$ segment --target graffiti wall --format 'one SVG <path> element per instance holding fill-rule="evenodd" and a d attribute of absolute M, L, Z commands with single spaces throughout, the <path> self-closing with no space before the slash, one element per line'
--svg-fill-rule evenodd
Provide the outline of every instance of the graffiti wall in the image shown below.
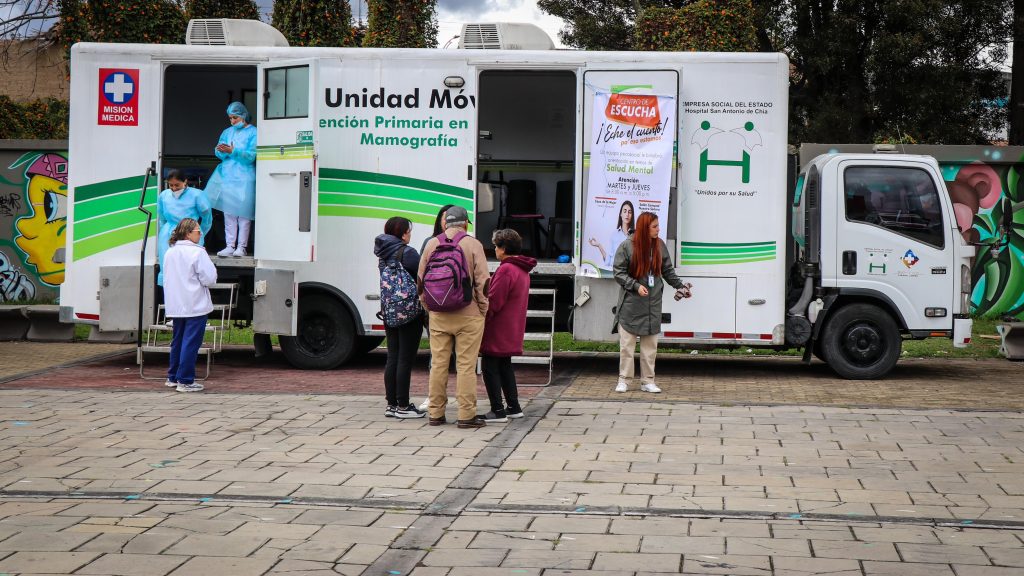
<path fill-rule="evenodd" d="M 987 243 L 997 236 L 1003 219 L 1004 199 L 1009 199 L 1012 213 L 1012 224 L 1006 234 L 1006 242 L 991 249 L 979 248 L 973 271 L 972 306 L 976 314 L 995 317 L 1012 316 L 1024 320 L 1024 147 L 972 146 L 945 146 L 910 145 L 899 147 L 901 152 L 934 156 L 939 163 L 954 207 L 955 218 L 966 241 Z M 800 147 L 800 161 L 801 167 L 819 154 L 841 152 L 872 153 L 872 145 L 837 145 L 805 144 Z"/>
<path fill-rule="evenodd" d="M 58 288 L 64 279 L 64 248 L 66 223 L 68 166 L 65 141 L 0 141 L 0 302 L 16 302 L 21 301 L 52 302 L 58 299 Z"/>

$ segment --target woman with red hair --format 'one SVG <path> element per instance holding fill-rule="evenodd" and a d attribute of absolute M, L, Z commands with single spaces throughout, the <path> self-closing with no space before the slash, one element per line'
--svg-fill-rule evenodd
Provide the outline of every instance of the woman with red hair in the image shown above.
<path fill-rule="evenodd" d="M 640 342 L 641 391 L 653 393 L 662 392 L 654 380 L 655 374 L 654 370 L 658 339 L 661 329 L 662 302 L 665 282 L 676 288 L 676 299 L 690 296 L 688 284 L 684 284 L 676 274 L 667 246 L 659 237 L 660 227 L 658 217 L 650 212 L 642 212 L 636 222 L 635 232 L 618 246 L 615 254 L 613 266 L 614 277 L 622 289 L 616 311 L 615 321 L 620 337 L 620 364 L 616 392 L 626 392 L 634 375 L 634 351 L 638 337 Z"/>

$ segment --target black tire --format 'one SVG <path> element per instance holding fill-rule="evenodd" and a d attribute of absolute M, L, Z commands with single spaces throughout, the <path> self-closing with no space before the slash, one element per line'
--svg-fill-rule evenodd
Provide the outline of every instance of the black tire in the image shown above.
<path fill-rule="evenodd" d="M 361 356 L 365 355 L 379 347 L 381 343 L 386 339 L 382 336 L 358 336 L 356 344 L 356 352 Z"/>
<path fill-rule="evenodd" d="M 356 336 L 353 320 L 344 305 L 335 298 L 320 293 L 300 296 L 297 325 L 297 335 L 293 337 L 283 336 L 279 337 L 279 344 L 287 360 L 294 366 L 301 369 L 314 369 L 325 370 L 334 368 L 348 361 L 356 349 Z"/>
<path fill-rule="evenodd" d="M 848 379 L 877 379 L 888 373 L 896 365 L 901 353 L 902 340 L 897 324 L 889 313 L 875 305 L 859 303 L 844 306 L 828 317 L 822 334 L 821 347 L 825 361 L 840 377 Z"/>

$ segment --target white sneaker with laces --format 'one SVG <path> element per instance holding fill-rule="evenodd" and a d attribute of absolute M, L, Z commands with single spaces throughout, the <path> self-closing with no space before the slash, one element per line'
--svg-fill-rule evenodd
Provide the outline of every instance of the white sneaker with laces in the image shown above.
<path fill-rule="evenodd" d="M 628 387 L 627 382 L 619 380 L 615 388 L 615 392 L 626 392 L 628 391 Z"/>
<path fill-rule="evenodd" d="M 651 382 L 642 384 L 640 388 L 642 392 L 655 393 L 659 393 L 662 391 L 655 383 Z"/>
<path fill-rule="evenodd" d="M 177 384 L 176 390 L 179 392 L 184 392 L 188 393 L 195 392 L 200 392 L 204 390 L 204 385 L 197 382 L 191 383 L 181 383 Z"/>
<path fill-rule="evenodd" d="M 231 255 L 234 257 L 246 257 L 246 251 L 244 246 L 238 246 L 233 252 Z"/>
<path fill-rule="evenodd" d="M 227 246 L 215 254 L 219 257 L 231 257 L 235 250 L 235 248 L 231 246 Z"/>

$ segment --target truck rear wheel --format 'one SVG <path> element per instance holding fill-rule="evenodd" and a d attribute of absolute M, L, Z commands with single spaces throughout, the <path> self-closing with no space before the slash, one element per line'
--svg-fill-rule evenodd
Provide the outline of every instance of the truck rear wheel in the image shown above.
<path fill-rule="evenodd" d="M 897 364 L 901 351 L 902 341 L 897 324 L 889 313 L 874 305 L 860 303 L 844 306 L 827 318 L 821 341 L 822 351 L 825 360 L 838 375 L 847 379 L 877 379 L 888 373 Z"/>
<path fill-rule="evenodd" d="M 349 360 L 355 349 L 356 338 L 354 324 L 350 315 L 341 302 L 334 298 L 320 293 L 300 296 L 297 325 L 297 335 L 293 337 L 279 336 L 280 347 L 286 358 L 293 366 L 303 369 L 332 369 Z"/>

